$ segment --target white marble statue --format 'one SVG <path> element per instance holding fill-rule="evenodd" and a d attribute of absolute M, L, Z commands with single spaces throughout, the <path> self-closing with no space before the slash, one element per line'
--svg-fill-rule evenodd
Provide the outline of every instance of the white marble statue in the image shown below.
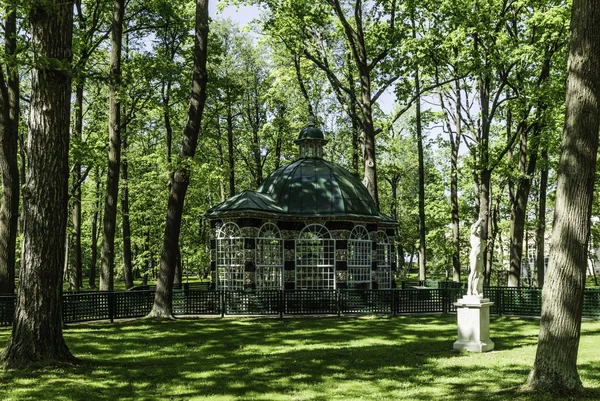
<path fill-rule="evenodd" d="M 484 219 L 480 217 L 471 227 L 470 243 L 471 249 L 469 262 L 470 272 L 468 280 L 468 288 L 467 295 L 472 296 L 477 296 L 481 298 L 483 297 L 484 271 L 483 256 L 483 248 L 480 237 L 481 231 L 481 224 Z"/>

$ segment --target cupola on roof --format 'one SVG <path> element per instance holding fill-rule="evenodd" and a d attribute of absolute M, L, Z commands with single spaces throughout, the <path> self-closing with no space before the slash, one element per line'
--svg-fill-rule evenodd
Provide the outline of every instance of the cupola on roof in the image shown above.
<path fill-rule="evenodd" d="M 395 224 L 394 219 L 380 213 L 368 191 L 359 179 L 343 167 L 323 159 L 323 146 L 328 142 L 319 128 L 315 127 L 314 117 L 310 116 L 308 125 L 302 129 L 296 142 L 300 148 L 300 159 L 278 169 L 268 176 L 256 191 L 245 191 L 210 209 L 207 214 L 214 217 L 224 214 L 236 214 L 241 212 L 309 218 L 314 217 L 356 218 Z"/>

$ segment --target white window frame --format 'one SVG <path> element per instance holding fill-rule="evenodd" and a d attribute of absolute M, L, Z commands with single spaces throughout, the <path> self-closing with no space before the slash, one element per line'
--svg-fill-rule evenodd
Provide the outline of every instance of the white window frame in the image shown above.
<path fill-rule="evenodd" d="M 264 223 L 260 229 L 256 242 L 256 256 L 255 261 L 256 269 L 255 278 L 256 288 L 260 290 L 278 290 L 283 288 L 283 277 L 284 257 L 283 240 L 279 228 L 273 223 Z"/>
<path fill-rule="evenodd" d="M 332 289 L 336 289 L 335 252 L 335 241 L 326 227 L 319 224 L 309 224 L 301 232 L 295 242 L 295 254 L 296 258 L 295 275 L 295 279 L 296 289 L 306 289 L 313 290 Z"/>
<path fill-rule="evenodd" d="M 392 256 L 391 245 L 388 235 L 384 231 L 380 230 L 375 233 L 375 238 L 377 245 L 377 275 L 378 289 L 391 289 L 392 276 L 391 265 L 391 260 Z"/>
<path fill-rule="evenodd" d="M 348 288 L 354 288 L 359 284 L 368 283 L 368 288 L 372 289 L 372 249 L 373 245 L 366 228 L 362 225 L 358 225 L 353 228 L 348 242 L 347 265 L 348 269 L 347 274 L 347 282 Z"/>
<path fill-rule="evenodd" d="M 229 222 L 222 225 L 217 232 L 216 244 L 217 252 L 216 250 L 217 258 L 216 264 L 217 272 L 217 279 L 216 288 L 219 290 L 244 290 L 245 272 L 244 243 L 244 239 L 241 235 L 240 228 L 234 222 Z"/>

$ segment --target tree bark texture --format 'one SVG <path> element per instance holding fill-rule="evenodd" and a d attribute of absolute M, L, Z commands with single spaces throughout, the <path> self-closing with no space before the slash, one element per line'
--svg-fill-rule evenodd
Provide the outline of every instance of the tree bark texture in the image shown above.
<path fill-rule="evenodd" d="M 111 40 L 110 65 L 110 90 L 109 123 L 108 165 L 102 241 L 102 251 L 100 277 L 100 290 L 107 291 L 112 291 L 114 287 L 114 268 L 115 254 L 114 243 L 116 228 L 116 223 L 120 167 L 121 133 L 120 125 L 121 121 L 121 103 L 119 97 L 119 92 L 121 85 L 122 30 L 125 0 L 115 0 L 113 4 L 113 14 Z"/>
<path fill-rule="evenodd" d="M 0 111 L 0 145 L 1 149 L 0 166 L 2 177 L 2 201 L 0 209 L 0 294 L 14 294 L 15 288 L 16 240 L 18 232 L 20 186 L 18 164 L 18 132 L 20 108 L 19 103 L 19 80 L 17 68 L 12 62 L 7 61 L 7 79 L 0 73 L 1 86 Z M 5 53 L 10 56 L 16 54 L 16 5 L 9 5 L 6 10 L 5 33 Z"/>
<path fill-rule="evenodd" d="M 209 27 L 208 18 L 208 0 L 196 0 L 196 7 L 194 70 L 191 95 L 188 111 L 187 122 L 184 130 L 178 164 L 172 175 L 172 186 L 170 190 L 167 208 L 166 222 L 160 262 L 159 274 L 153 307 L 149 315 L 150 317 L 173 318 L 172 303 L 173 285 L 179 247 L 179 238 L 184 202 L 190 176 L 190 164 L 195 154 L 196 150 L 203 111 L 206 100 L 206 87 L 208 75 L 206 70 L 207 52 L 207 43 Z"/>
<path fill-rule="evenodd" d="M 566 108 L 562 139 L 562 148 L 558 171 L 555 213 L 548 270 L 542 296 L 543 300 L 538 347 L 534 364 L 526 385 L 531 388 L 572 395 L 582 390 L 582 384 L 576 366 L 579 343 L 587 261 L 587 254 L 598 142 L 600 115 L 600 34 L 596 24 L 600 19 L 600 3 L 594 0 L 574 0 L 571 19 L 571 34 L 566 91 Z"/>
<path fill-rule="evenodd" d="M 17 306 L 11 336 L 1 357 L 9 368 L 16 368 L 38 363 L 67 362 L 75 361 L 62 336 L 62 279 L 67 219 L 69 128 L 71 89 L 70 65 L 72 56 L 73 1 L 34 1 L 30 6 L 29 18 L 34 64 L 32 71 L 32 91 L 29 115 L 29 134 L 26 148 L 28 159 L 23 204 L 24 228 L 22 266 L 20 272 L 20 284 L 17 296 Z"/>

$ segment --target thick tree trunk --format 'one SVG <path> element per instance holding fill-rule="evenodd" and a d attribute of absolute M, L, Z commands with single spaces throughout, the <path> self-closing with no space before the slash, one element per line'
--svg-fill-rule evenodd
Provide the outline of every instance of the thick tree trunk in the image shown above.
<path fill-rule="evenodd" d="M 34 1 L 30 6 L 29 16 L 31 43 L 35 62 L 32 71 L 32 92 L 29 113 L 29 135 L 27 145 L 28 166 L 24 188 L 24 202 L 23 206 L 24 222 L 23 252 L 16 311 L 11 336 L 2 354 L 2 358 L 8 367 L 22 367 L 33 363 L 74 362 L 73 358 L 63 338 L 62 331 L 62 278 L 67 217 L 69 129 L 71 89 L 71 79 L 68 66 L 72 58 L 73 1 L 47 2 Z M 58 61 L 50 64 L 41 61 L 51 59 Z"/>
<path fill-rule="evenodd" d="M 18 163 L 18 131 L 20 110 L 19 99 L 19 78 L 16 66 L 8 61 L 7 66 L 8 77 L 6 83 L 2 73 L 0 85 L 2 92 L 0 110 L 1 115 L 0 128 L 0 146 L 1 150 L 0 169 L 2 176 L 2 201 L 0 209 L 0 294 L 13 294 L 15 289 L 16 240 L 18 232 L 18 221 L 20 190 Z M 9 5 L 6 10 L 5 35 L 5 54 L 14 56 L 16 52 L 16 5 Z"/>
<path fill-rule="evenodd" d="M 172 303 L 172 295 L 176 261 L 179 248 L 179 239 L 184 201 L 189 181 L 190 171 L 188 165 L 195 154 L 203 111 L 206 100 L 206 89 L 207 77 L 206 64 L 207 58 L 208 18 L 208 0 L 196 0 L 196 16 L 194 66 L 194 70 L 191 95 L 186 126 L 183 135 L 178 167 L 172 174 L 172 185 L 168 201 L 166 221 L 160 264 L 159 274 L 153 307 L 149 316 L 154 317 L 173 318 Z"/>
<path fill-rule="evenodd" d="M 537 287 L 542 288 L 544 284 L 545 270 L 545 241 L 546 219 L 546 202 L 548 178 L 548 157 L 547 150 L 545 147 L 541 153 L 541 163 L 543 163 L 543 167 L 541 171 L 539 189 L 538 193 L 539 197 L 538 208 L 538 217 L 536 231 L 536 257 Z"/>
<path fill-rule="evenodd" d="M 111 40 L 110 65 L 110 90 L 109 123 L 108 168 L 107 174 L 102 243 L 102 252 L 100 278 L 100 290 L 111 292 L 114 288 L 114 267 L 115 255 L 114 242 L 115 238 L 117 209 L 120 167 L 121 133 L 121 103 L 119 97 L 119 93 L 121 85 L 121 64 L 122 30 L 125 0 L 114 0 Z"/>
<path fill-rule="evenodd" d="M 528 388 L 540 389 L 574 396 L 583 389 L 577 370 L 577 357 L 579 344 L 587 259 L 587 249 L 589 237 L 600 120 L 600 30 L 596 29 L 600 17 L 600 3 L 593 0 L 574 0 L 572 9 L 570 49 L 566 90 L 566 106 L 561 155 L 558 172 L 555 211 L 549 265 L 542 296 L 543 300 L 538 347 L 534 364 L 527 383 Z"/>

